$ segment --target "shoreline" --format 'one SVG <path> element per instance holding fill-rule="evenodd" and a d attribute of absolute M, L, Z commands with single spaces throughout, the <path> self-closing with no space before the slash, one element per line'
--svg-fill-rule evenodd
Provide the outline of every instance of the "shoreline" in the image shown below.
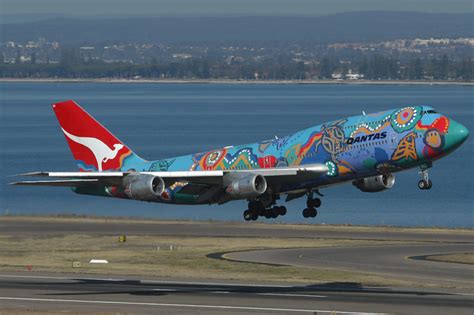
<path fill-rule="evenodd" d="M 255 85 L 259 84 L 278 85 L 276 84 L 299 85 L 308 85 L 329 84 L 338 85 L 336 84 L 353 85 L 447 85 L 474 86 L 474 82 L 446 81 L 406 81 L 384 80 L 374 81 L 376 80 L 264 80 L 260 81 L 252 80 L 211 79 L 124 79 L 101 78 L 0 78 L 0 82 L 17 82 L 40 83 L 139 83 L 170 84 L 251 84 Z"/>

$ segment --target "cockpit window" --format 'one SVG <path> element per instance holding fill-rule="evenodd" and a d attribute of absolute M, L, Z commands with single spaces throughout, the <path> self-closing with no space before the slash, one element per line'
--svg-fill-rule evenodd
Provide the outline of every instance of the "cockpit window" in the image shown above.
<path fill-rule="evenodd" d="M 437 111 L 433 110 L 427 110 L 423 111 L 423 114 L 437 114 Z"/>

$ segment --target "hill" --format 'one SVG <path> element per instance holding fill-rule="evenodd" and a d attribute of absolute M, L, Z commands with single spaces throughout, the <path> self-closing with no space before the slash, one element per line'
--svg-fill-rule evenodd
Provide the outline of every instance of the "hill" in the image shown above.
<path fill-rule="evenodd" d="M 164 17 L 148 18 L 78 19 L 58 18 L 32 22 L 0 25 L 2 32 L 2 41 L 23 41 L 34 40 L 41 37 L 67 44 L 92 43 L 111 41 L 138 42 L 162 42 L 166 43 L 189 42 L 267 41 L 283 41 L 340 42 L 389 40 L 398 38 L 461 37 L 473 37 L 472 21 L 474 17 L 473 13 L 458 14 L 403 12 L 355 12 L 313 17 L 265 16 L 231 17 Z"/>

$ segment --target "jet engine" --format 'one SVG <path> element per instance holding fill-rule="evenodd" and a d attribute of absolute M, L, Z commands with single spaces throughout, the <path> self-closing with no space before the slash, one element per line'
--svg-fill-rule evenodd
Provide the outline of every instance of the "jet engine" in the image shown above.
<path fill-rule="evenodd" d="M 392 188 L 395 182 L 395 178 L 393 174 L 389 173 L 390 174 L 384 174 L 371 177 L 360 179 L 353 181 L 353 185 L 359 189 L 364 192 L 377 192 Z"/>
<path fill-rule="evenodd" d="M 224 185 L 226 193 L 235 199 L 250 199 L 258 196 L 262 194 L 266 191 L 267 187 L 267 181 L 262 175 L 258 175 L 249 173 L 228 173 L 224 178 Z"/>
<path fill-rule="evenodd" d="M 129 198 L 138 200 L 151 201 L 155 200 L 163 193 L 165 188 L 165 184 L 162 178 L 155 176 L 147 174 L 131 174 L 126 176 L 123 180 L 123 182 L 125 193 Z"/>

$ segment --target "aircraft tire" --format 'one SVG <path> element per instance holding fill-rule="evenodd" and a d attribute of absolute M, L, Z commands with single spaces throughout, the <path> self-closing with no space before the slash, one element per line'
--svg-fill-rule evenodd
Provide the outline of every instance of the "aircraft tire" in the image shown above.
<path fill-rule="evenodd" d="M 309 218 L 310 216 L 310 208 L 306 208 L 302 211 L 304 212 L 302 213 L 304 218 Z"/>
<path fill-rule="evenodd" d="M 244 220 L 248 221 L 252 220 L 252 217 L 253 213 L 249 210 L 245 210 L 243 214 Z"/>
<path fill-rule="evenodd" d="M 283 216 L 286 215 L 287 211 L 286 207 L 284 206 L 280 206 L 278 210 L 279 210 L 279 215 Z"/>
<path fill-rule="evenodd" d="M 312 208 L 311 211 L 311 217 L 313 217 L 313 218 L 317 216 L 318 213 L 316 209 L 314 208 Z"/>
<path fill-rule="evenodd" d="M 426 189 L 428 189 L 428 190 L 432 188 L 432 184 L 433 185 L 431 180 L 428 180 L 427 184 Z"/>
<path fill-rule="evenodd" d="M 427 189 L 428 185 L 428 183 L 424 180 L 420 180 L 418 183 L 418 188 L 422 190 L 423 190 Z"/>
<path fill-rule="evenodd" d="M 307 202 L 307 207 L 310 208 L 317 208 L 321 206 L 321 199 L 317 198 L 313 199 L 308 199 Z"/>
<path fill-rule="evenodd" d="M 277 218 L 279 215 L 279 209 L 274 209 L 276 208 L 272 209 L 272 213 L 271 211 L 272 215 L 271 218 Z"/>

